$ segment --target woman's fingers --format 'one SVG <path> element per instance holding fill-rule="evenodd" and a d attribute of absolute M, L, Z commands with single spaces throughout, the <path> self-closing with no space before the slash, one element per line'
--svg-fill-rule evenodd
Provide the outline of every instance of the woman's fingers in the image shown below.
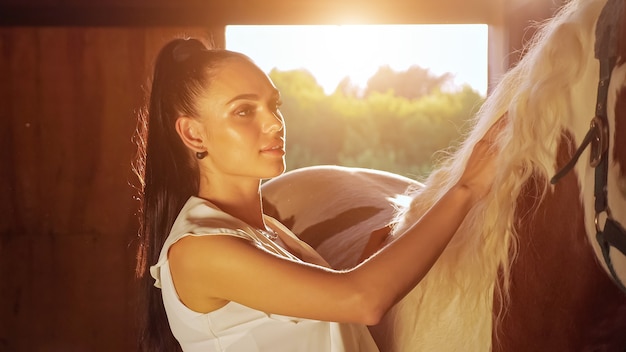
<path fill-rule="evenodd" d="M 478 141 L 474 147 L 465 169 L 464 173 L 459 182 L 461 186 L 469 188 L 475 196 L 474 199 L 480 199 L 486 194 L 491 187 L 496 166 L 495 161 L 498 150 L 496 144 L 497 139 L 503 129 L 509 122 L 506 114 L 497 120 L 489 129 L 480 141 Z"/>

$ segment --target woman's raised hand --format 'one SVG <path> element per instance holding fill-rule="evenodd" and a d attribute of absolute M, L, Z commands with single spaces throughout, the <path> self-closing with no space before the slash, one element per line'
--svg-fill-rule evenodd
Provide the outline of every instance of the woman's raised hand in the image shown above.
<path fill-rule="evenodd" d="M 471 155 L 468 161 L 464 172 L 457 184 L 458 187 L 462 187 L 467 189 L 472 193 L 472 197 L 474 201 L 478 200 L 485 196 L 491 188 L 493 182 L 496 165 L 495 161 L 498 150 L 497 138 L 502 130 L 509 121 L 506 114 L 492 125 L 480 141 L 475 144 Z"/>

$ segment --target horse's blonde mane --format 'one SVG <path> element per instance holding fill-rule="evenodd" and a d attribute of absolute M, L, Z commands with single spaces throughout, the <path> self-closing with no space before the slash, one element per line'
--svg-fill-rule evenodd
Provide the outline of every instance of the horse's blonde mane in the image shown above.
<path fill-rule="evenodd" d="M 396 308 L 394 331 L 397 351 L 420 350 L 446 351 L 451 350 L 484 351 L 490 349 L 492 336 L 492 325 L 497 326 L 500 315 L 506 307 L 509 289 L 509 274 L 517 249 L 517 238 L 514 230 L 517 200 L 527 182 L 536 182 L 540 191 L 538 203 L 549 188 L 547 181 L 554 172 L 556 150 L 563 130 L 575 112 L 573 108 L 576 104 L 572 91 L 586 82 L 580 82 L 593 63 L 593 44 L 596 19 L 606 0 L 573 0 L 564 6 L 554 18 L 542 24 L 521 61 L 505 75 L 474 118 L 474 127 L 458 150 L 433 172 L 425 182 L 426 187 L 409 193 L 414 199 L 409 207 L 399 212 L 394 233 L 400 233 L 418 218 L 451 187 L 457 182 L 475 145 L 495 121 L 506 114 L 510 122 L 497 138 L 500 150 L 493 191 L 472 210 L 446 250 L 427 276 Z M 494 295 L 498 296 L 503 307 L 493 306 Z M 491 320 L 495 308 L 496 321 Z"/>

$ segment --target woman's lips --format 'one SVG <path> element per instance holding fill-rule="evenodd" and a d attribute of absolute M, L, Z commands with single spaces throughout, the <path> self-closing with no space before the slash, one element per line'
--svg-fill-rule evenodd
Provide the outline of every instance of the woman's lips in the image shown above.
<path fill-rule="evenodd" d="M 261 153 L 266 154 L 274 155 L 278 155 L 281 156 L 285 154 L 284 146 L 281 142 L 280 144 L 273 144 L 261 149 Z"/>

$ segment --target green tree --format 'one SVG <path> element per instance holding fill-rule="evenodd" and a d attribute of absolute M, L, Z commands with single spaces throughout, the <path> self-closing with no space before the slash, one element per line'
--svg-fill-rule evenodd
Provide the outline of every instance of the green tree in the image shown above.
<path fill-rule="evenodd" d="M 378 71 L 368 80 L 364 95 L 367 96 L 375 92 L 384 93 L 391 91 L 397 96 L 412 100 L 431 94 L 440 89 L 447 83 L 451 83 L 452 76 L 449 72 L 439 76 L 433 74 L 428 70 L 415 65 L 410 67 L 405 71 L 398 72 L 393 70 L 388 66 L 380 67 Z"/>
<path fill-rule="evenodd" d="M 280 72 L 275 70 L 269 74 L 281 92 L 283 103 L 282 110 L 287 126 L 287 168 L 293 169 L 311 165 L 332 164 L 380 169 L 415 178 L 425 177 L 431 170 L 438 157 L 455 146 L 470 127 L 468 121 L 482 104 L 484 98 L 468 86 L 461 87 L 457 91 L 447 92 L 437 89 L 419 98 L 410 99 L 396 94 L 395 90 L 388 90 L 382 93 L 373 91 L 362 97 L 355 93 L 356 88 L 346 79 L 332 95 L 326 95 L 310 73 L 301 70 Z"/>

